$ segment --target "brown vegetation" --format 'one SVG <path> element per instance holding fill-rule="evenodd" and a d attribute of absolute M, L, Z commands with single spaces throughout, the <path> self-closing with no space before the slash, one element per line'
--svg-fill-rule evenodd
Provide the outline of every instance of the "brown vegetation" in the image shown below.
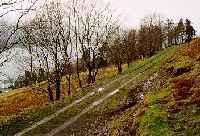
<path fill-rule="evenodd" d="M 186 45 L 183 52 L 184 52 L 184 54 L 190 57 L 196 59 L 194 58 L 199 59 L 200 55 L 200 39 L 199 38 Z"/>
<path fill-rule="evenodd" d="M 30 88 L 24 88 L 23 91 L 16 92 L 15 94 L 10 95 L 6 97 L 7 96 L 2 97 L 1 95 L 0 108 L 0 116 L 8 116 L 19 115 L 22 111 L 23 113 L 25 109 L 33 107 L 38 107 L 42 105 L 49 100 L 47 96 L 43 94 L 39 94 L 34 91 Z"/>
<path fill-rule="evenodd" d="M 192 88 L 194 82 L 190 79 L 180 79 L 176 81 L 173 81 L 172 90 L 174 99 L 177 101 L 183 99 L 185 99 L 191 96 L 192 94 L 191 88 Z"/>

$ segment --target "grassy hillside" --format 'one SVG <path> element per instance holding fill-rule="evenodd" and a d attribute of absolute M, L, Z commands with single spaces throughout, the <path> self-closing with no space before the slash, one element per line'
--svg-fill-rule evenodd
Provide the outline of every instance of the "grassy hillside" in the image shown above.
<path fill-rule="evenodd" d="M 145 78 L 143 82 L 138 86 L 130 89 L 131 92 L 138 89 L 144 91 L 144 99 L 139 101 L 136 105 L 128 109 L 119 116 L 116 116 L 112 121 L 108 123 L 109 129 L 109 134 L 114 135 L 122 135 L 126 134 L 131 135 L 135 134 L 145 136 L 161 136 L 159 135 L 170 136 L 178 135 L 185 136 L 196 136 L 200 135 L 200 85 L 199 87 L 200 79 L 200 40 L 198 38 L 189 44 L 180 45 L 176 50 L 171 57 L 162 62 L 158 69 L 150 74 L 149 77 Z M 158 58 L 153 58 L 159 61 Z M 147 90 L 144 90 L 146 85 Z"/>
<path fill-rule="evenodd" d="M 114 68 L 109 68 L 102 70 L 98 77 L 98 81 L 96 85 L 85 88 L 83 91 L 75 93 L 72 97 L 65 97 L 62 101 L 51 104 L 47 103 L 47 99 L 43 99 L 40 103 L 36 102 L 42 97 L 47 97 L 40 93 L 33 94 L 29 92 L 37 92 L 38 86 L 28 89 L 30 88 L 25 88 L 17 90 L 10 94 L 1 97 L 0 104 L 1 115 L 3 120 L 7 120 L 7 124 L 9 125 L 10 129 L 9 134 L 11 135 L 29 126 L 35 122 L 40 120 L 46 116 L 51 114 L 74 101 L 84 96 L 90 92 L 95 88 L 107 84 L 120 77 L 124 76 L 126 77 L 106 88 L 106 92 L 99 93 L 89 98 L 76 106 L 71 107 L 71 108 L 46 124 L 43 124 L 26 135 L 31 135 L 45 133 L 60 125 L 66 120 L 67 120 L 81 112 L 85 108 L 96 100 L 106 95 L 107 93 L 120 86 L 120 83 L 126 82 L 134 77 L 135 77 L 134 81 L 121 88 L 120 87 L 120 92 L 97 107 L 91 110 L 69 127 L 62 132 L 58 134 L 60 136 L 65 134 L 88 135 L 94 136 L 99 134 L 102 135 L 125 136 L 129 135 L 156 136 L 164 135 L 168 136 L 175 135 L 189 135 L 187 136 L 199 135 L 200 131 L 200 47 L 200 40 L 197 39 L 189 44 L 171 47 L 159 52 L 155 55 L 153 57 L 140 60 L 131 64 L 130 68 L 125 68 L 124 72 L 120 75 L 116 75 Z M 8 107 L 20 102 L 25 101 L 23 103 L 34 100 L 34 101 L 21 108 L 10 108 L 10 110 L 6 110 L 6 106 Z M 0 132 L 5 133 L 9 128 L 7 127 Z M 4 117 L 11 117 L 11 120 L 8 120 Z M 20 113 L 19 118 L 15 115 Z"/>
<path fill-rule="evenodd" d="M 156 55 L 151 58 L 137 61 L 138 62 L 133 63 L 129 69 L 125 68 L 124 67 L 125 70 L 122 75 L 119 75 L 116 76 L 116 71 L 113 67 L 104 69 L 101 70 L 97 78 L 98 78 L 97 84 L 93 86 L 85 88 L 83 91 L 79 92 L 74 92 L 72 97 L 67 97 L 62 100 L 62 101 L 51 104 L 47 102 L 47 95 L 40 92 L 39 90 L 41 87 L 45 87 L 45 82 L 39 85 L 38 85 L 31 87 L 14 90 L 11 92 L 7 94 L 3 95 L 1 95 L 0 108 L 2 112 L 0 112 L 1 122 L 3 126 L 4 124 L 4 134 L 6 129 L 7 130 L 11 131 L 13 128 L 13 133 L 18 131 L 15 130 L 20 130 L 27 127 L 33 123 L 40 120 L 46 116 L 47 116 L 53 113 L 59 109 L 72 102 L 73 101 L 78 99 L 85 95 L 89 92 L 92 91 L 93 88 L 106 84 L 123 75 L 127 75 L 131 77 L 147 70 L 154 66 L 158 69 L 158 65 L 168 56 L 168 52 L 174 52 L 175 48 L 171 48 L 164 51 L 162 51 Z M 78 83 L 74 82 L 73 82 L 74 87 Z M 65 91 L 65 86 L 64 88 L 62 84 L 62 90 Z M 63 83 L 64 85 L 64 81 L 63 79 Z M 157 58 L 159 59 L 154 59 Z"/>
<path fill-rule="evenodd" d="M 47 86 L 47 82 L 42 82 L 42 83 L 27 87 L 25 87 L 18 89 L 12 90 L 7 93 L 0 94 L 0 125 L 7 123 L 10 120 L 14 120 L 18 117 L 30 111 L 38 111 L 42 108 L 40 107 L 45 107 L 50 104 L 51 106 L 51 103 L 49 103 L 48 96 L 47 92 L 44 90 Z M 62 97 L 68 101 L 75 98 L 81 94 L 78 90 L 78 81 L 76 76 L 73 76 L 71 85 L 72 89 L 72 96 L 67 96 L 67 88 L 68 88 L 64 77 L 63 80 L 61 84 Z M 97 84 L 100 84 L 103 80 L 111 78 L 117 75 L 117 71 L 114 67 L 110 67 L 108 68 L 100 69 L 100 70 L 97 76 Z M 81 77 L 83 80 L 82 84 L 85 85 L 87 84 L 84 82 L 86 77 L 85 73 L 81 73 Z M 125 65 L 124 68 L 126 67 Z"/>

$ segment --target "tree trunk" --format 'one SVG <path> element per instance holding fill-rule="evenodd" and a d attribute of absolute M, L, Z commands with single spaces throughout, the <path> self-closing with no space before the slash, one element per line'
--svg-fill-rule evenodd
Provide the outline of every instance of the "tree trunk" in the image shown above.
<path fill-rule="evenodd" d="M 69 97 L 71 94 L 71 75 L 69 75 L 67 79 L 68 81 L 68 91 L 67 92 Z"/>
<path fill-rule="evenodd" d="M 93 79 L 92 75 L 92 71 L 90 67 L 88 70 L 88 73 L 89 71 L 88 76 L 87 82 L 89 85 L 92 81 L 92 77 Z"/>
<path fill-rule="evenodd" d="M 122 64 L 120 62 L 118 65 L 118 73 L 121 74 L 122 72 Z"/>
<path fill-rule="evenodd" d="M 78 20 L 78 25 L 77 22 L 75 19 L 75 37 L 76 41 L 75 39 L 76 45 L 76 51 L 77 55 L 76 53 L 77 64 L 75 65 L 77 65 L 77 69 L 76 70 L 78 79 L 79 87 L 80 88 L 82 88 L 82 82 L 80 78 L 79 69 L 79 59 L 78 55 L 79 57 L 78 46 L 78 39 L 79 35 L 78 37 L 79 25 L 79 18 Z M 75 9 L 74 11 L 74 16 L 75 14 Z M 77 24 L 78 26 L 77 28 Z"/>
<path fill-rule="evenodd" d="M 61 91 L 60 90 L 60 79 L 56 79 L 56 100 L 60 100 Z"/>
<path fill-rule="evenodd" d="M 95 83 L 96 81 L 96 72 L 93 72 L 92 76 L 91 80 L 92 78 L 91 83 Z"/>
<path fill-rule="evenodd" d="M 76 70 L 78 79 L 79 87 L 82 88 L 82 82 L 80 78 L 79 69 L 79 65 L 78 54 L 77 57 L 77 72 Z"/>
<path fill-rule="evenodd" d="M 128 65 L 128 69 L 130 66 L 130 61 L 128 61 L 127 63 Z"/>
<path fill-rule="evenodd" d="M 33 82 L 33 58 L 31 53 L 31 65 L 30 63 L 31 71 L 31 79 L 32 81 L 30 82 Z"/>
<path fill-rule="evenodd" d="M 175 37 L 175 45 L 177 45 L 177 34 Z"/>
<path fill-rule="evenodd" d="M 185 35 L 181 34 L 181 39 L 183 41 L 181 41 L 183 45 L 184 41 L 184 36 Z"/>
<path fill-rule="evenodd" d="M 98 67 L 96 67 L 95 62 L 96 61 L 95 56 L 95 50 L 93 50 L 92 53 L 93 53 L 92 66 L 92 67 L 94 71 L 92 75 L 92 83 L 95 83 L 95 80 L 98 69 Z M 96 72 L 96 70 L 97 70 L 97 71 Z"/>
<path fill-rule="evenodd" d="M 48 80 L 48 86 L 47 91 L 48 89 L 49 99 L 50 101 L 54 101 L 53 94 L 53 93 L 50 86 L 51 86 L 50 82 Z"/>
<path fill-rule="evenodd" d="M 48 84 L 48 88 L 47 88 L 50 101 L 54 101 L 53 93 L 51 89 L 51 85 L 50 81 L 51 83 L 50 78 L 49 68 L 48 59 L 47 58 L 49 57 L 44 57 L 46 63 L 47 73 Z"/>

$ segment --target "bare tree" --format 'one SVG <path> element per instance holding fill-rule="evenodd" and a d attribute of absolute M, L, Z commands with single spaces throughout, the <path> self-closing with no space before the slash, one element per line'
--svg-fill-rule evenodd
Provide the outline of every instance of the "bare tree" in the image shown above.
<path fill-rule="evenodd" d="M 186 26 L 186 42 L 190 42 L 192 39 L 196 34 L 195 35 L 196 32 L 194 28 L 191 24 L 191 21 L 188 19 L 186 19 L 186 24 L 185 22 Z"/>
<path fill-rule="evenodd" d="M 142 22 L 141 27 L 139 31 L 139 41 L 138 39 L 141 49 L 141 54 L 144 56 L 152 56 L 155 52 L 156 51 L 160 50 L 162 47 L 164 39 L 163 27 L 163 23 L 160 16 L 155 14 L 151 15 L 153 16 L 149 16 L 143 19 Z"/>
<path fill-rule="evenodd" d="M 174 24 L 173 20 L 168 18 L 166 22 L 166 27 L 165 27 L 167 42 L 168 46 L 173 44 L 173 40 L 174 34 L 173 32 L 174 28 Z"/>
<path fill-rule="evenodd" d="M 36 4 L 37 4 L 39 0 L 35 0 L 31 1 L 27 0 L 5 0 L 0 2 L 0 21 L 2 21 L 7 20 L 8 16 L 14 15 L 15 17 L 15 21 L 13 22 L 9 22 L 3 23 L 1 24 L 0 37 L 0 67 L 4 65 L 5 63 L 9 61 L 13 58 L 12 53 L 14 50 L 14 48 L 12 48 L 21 43 L 21 40 L 19 38 L 21 26 L 22 22 L 24 18 L 28 13 L 36 8 Z"/>
<path fill-rule="evenodd" d="M 27 2 L 26 3 L 29 1 L 23 0 L 11 0 L 4 2 L 0 2 L 0 9 L 1 13 L 0 15 L 0 19 L 5 19 L 2 17 L 4 17 L 12 12 L 18 13 L 20 17 L 16 18 L 16 24 L 13 26 L 9 28 L 9 33 L 5 36 L 4 37 L 4 44 L 0 46 L 0 54 L 1 54 L 6 51 L 13 47 L 15 45 L 19 43 L 21 41 L 17 40 L 16 35 L 17 33 L 20 29 L 20 24 L 22 21 L 23 17 L 27 15 L 30 11 L 34 9 L 36 7 L 34 7 L 39 0 L 35 0 L 32 2 L 31 3 L 29 2 L 29 6 L 24 8 L 18 8 L 20 3 L 21 4 L 23 5 L 23 2 Z M 19 11 L 21 12 L 18 12 Z"/>
<path fill-rule="evenodd" d="M 125 53 L 126 55 L 127 43 L 127 34 L 123 29 L 119 28 L 118 27 L 117 32 L 112 38 L 113 39 L 109 41 L 108 46 L 108 51 L 107 49 L 109 56 L 108 54 L 109 60 L 110 63 L 115 65 L 117 67 L 119 75 L 121 72 L 122 74 L 122 64 L 126 63 L 126 57 Z"/>
<path fill-rule="evenodd" d="M 129 68 L 130 63 L 135 59 L 138 58 L 136 42 L 137 42 L 136 35 L 137 37 L 136 32 L 136 30 L 133 29 L 128 32 L 127 33 L 127 37 L 125 37 L 125 42 L 124 40 L 125 44 L 126 54 L 126 60 Z"/>
<path fill-rule="evenodd" d="M 88 73 L 88 77 L 87 80 L 88 84 L 93 83 L 95 82 L 95 78 L 98 72 L 99 66 L 97 62 L 98 50 L 111 32 L 113 27 L 112 26 L 114 23 L 114 19 L 109 11 L 107 7 L 102 9 L 97 8 L 96 1 L 93 1 L 86 5 L 86 3 L 79 3 L 77 8 L 74 8 L 74 10 L 78 19 L 78 28 L 79 32 L 78 33 L 78 37 L 79 43 L 81 47 L 82 59 L 84 63 L 84 65 L 87 69 Z M 77 33 L 76 30 L 75 33 Z"/>
<path fill-rule="evenodd" d="M 72 65 L 74 60 L 74 53 L 76 60 L 76 72 L 79 82 L 79 87 L 83 87 L 82 86 L 79 73 L 79 60 L 82 58 L 86 67 L 88 71 L 88 83 L 94 83 L 99 67 L 98 56 L 99 58 L 99 48 L 101 48 L 103 44 L 109 37 L 113 32 L 113 24 L 115 23 L 112 16 L 107 8 L 105 9 L 99 9 L 92 4 L 85 8 L 86 4 L 85 2 L 73 1 L 69 1 L 69 6 L 66 11 L 60 3 L 51 2 L 44 7 L 41 14 L 38 13 L 36 17 L 24 28 L 24 44 L 27 48 L 30 55 L 36 54 L 38 62 L 41 65 L 38 67 L 45 69 L 47 73 L 48 85 L 48 89 L 50 100 L 53 100 L 51 88 L 53 83 L 55 86 L 56 100 L 59 100 L 61 95 L 61 91 L 60 87 L 62 78 L 65 76 L 67 80 L 66 84 L 68 85 L 67 92 L 69 96 L 71 93 L 71 78 L 73 71 Z M 31 68 L 32 66 L 32 56 L 30 59 Z M 53 82 L 51 76 L 53 75 Z"/>
<path fill-rule="evenodd" d="M 30 30 L 34 30 L 31 38 L 37 48 L 39 56 L 43 59 L 45 63 L 45 67 L 47 71 L 48 86 L 48 90 L 50 90 L 52 80 L 55 85 L 56 95 L 56 100 L 60 100 L 61 93 L 60 86 L 62 78 L 65 74 L 69 74 L 68 75 L 67 81 L 69 81 L 69 85 L 70 87 L 70 82 L 71 74 L 70 70 L 66 70 L 71 68 L 71 61 L 70 63 L 72 47 L 71 34 L 71 16 L 70 12 L 67 16 L 67 21 L 64 22 L 64 14 L 61 9 L 59 3 L 53 3 L 53 2 L 49 4 L 43 9 L 43 14 L 38 15 L 34 20 L 33 23 L 33 27 L 35 27 Z M 53 77 L 51 81 L 50 71 L 54 71 L 52 73 Z M 70 92 L 70 88 L 69 87 L 68 93 Z M 50 95 L 52 92 L 49 91 Z M 48 63 L 50 62 L 51 64 Z"/>

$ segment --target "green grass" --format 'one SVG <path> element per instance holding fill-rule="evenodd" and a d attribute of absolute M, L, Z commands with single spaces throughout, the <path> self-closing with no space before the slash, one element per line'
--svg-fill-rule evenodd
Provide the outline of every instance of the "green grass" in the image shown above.
<path fill-rule="evenodd" d="M 170 136 L 171 134 L 167 121 L 167 112 L 159 105 L 157 104 L 149 106 L 145 111 L 145 113 L 139 120 L 139 134 L 143 136 Z"/>
<path fill-rule="evenodd" d="M 146 103 L 147 107 L 145 107 L 145 114 L 138 118 L 139 130 L 140 135 L 145 136 L 158 136 L 162 135 L 164 136 L 168 136 L 172 135 L 172 132 L 170 132 L 170 128 L 169 128 L 167 120 L 168 114 L 165 106 L 163 106 L 160 102 L 170 95 L 170 90 L 167 88 L 157 91 L 154 91 L 149 93 L 145 96 L 144 101 Z"/>
<path fill-rule="evenodd" d="M 108 124 L 110 132 L 109 134 L 112 135 L 119 136 L 119 130 L 123 130 L 128 124 L 135 124 L 137 132 L 137 135 L 146 136 L 165 136 L 184 135 L 191 136 L 195 135 L 199 135 L 200 131 L 200 109 L 198 105 L 190 102 L 192 99 L 189 97 L 181 101 L 175 101 L 173 98 L 171 81 L 174 80 L 190 79 L 195 80 L 193 91 L 199 90 L 200 86 L 199 87 L 200 75 L 199 77 L 200 70 L 200 66 L 199 62 L 195 59 L 191 58 L 184 54 L 183 55 L 181 50 L 185 48 L 185 46 L 181 46 L 177 47 L 172 47 L 166 50 L 159 52 L 151 58 L 138 61 L 132 64 L 130 68 L 126 72 L 128 73 L 132 71 L 142 72 L 148 69 L 150 75 L 155 72 L 159 74 L 158 78 L 152 83 L 156 85 L 158 80 L 159 82 L 159 77 L 162 77 L 162 71 L 169 67 L 180 68 L 190 67 L 192 70 L 177 77 L 175 77 L 168 75 L 164 75 L 165 84 L 161 87 L 156 90 L 149 90 L 150 92 L 145 95 L 144 99 L 144 103 L 137 104 L 137 105 L 128 109 L 122 113 L 122 115 L 116 117 L 111 120 Z M 173 113 L 169 110 L 171 105 L 180 108 L 180 111 Z M 140 76 L 145 80 L 145 76 L 149 73 L 146 72 Z"/>
<path fill-rule="evenodd" d="M 200 111 L 199 107 L 195 104 L 191 104 L 190 101 L 192 100 L 189 96 L 183 100 L 174 101 L 172 93 L 171 85 L 172 87 L 172 81 L 176 80 L 180 80 L 187 79 L 195 80 L 194 84 L 195 89 L 194 90 L 199 88 L 199 85 L 195 85 L 200 81 L 198 76 L 200 72 L 199 69 L 199 62 L 181 53 L 182 47 L 180 47 L 174 55 L 165 62 L 159 70 L 162 75 L 162 70 L 166 68 L 173 67 L 176 69 L 181 68 L 190 67 L 191 71 L 188 72 L 176 77 L 170 76 L 165 78 L 166 82 L 164 86 L 165 88 L 158 88 L 158 90 L 152 91 L 145 95 L 144 105 L 143 109 L 144 113 L 136 118 L 138 125 L 138 135 L 147 136 L 158 136 L 162 135 L 164 136 L 183 135 L 194 136 L 199 135 L 200 129 L 199 124 L 200 120 Z M 177 109 L 181 109 L 174 112 L 170 112 L 170 108 Z M 169 106 L 174 105 L 171 107 Z"/>
<path fill-rule="evenodd" d="M 170 93 L 171 93 L 169 89 L 163 89 L 163 90 L 150 93 L 150 94 L 145 96 L 146 101 L 154 106 L 148 108 L 144 116 L 140 119 L 140 124 L 139 128 L 143 133 L 145 135 L 150 135 L 154 136 L 159 135 L 159 136 L 164 133 L 168 134 L 170 131 L 166 121 L 167 120 L 166 118 L 167 112 L 158 106 L 152 104 L 156 104 L 159 100 L 164 98 L 170 95 Z M 152 75 L 152 73 L 157 72 L 158 72 L 160 68 L 167 59 L 171 58 L 172 55 L 177 51 L 178 47 L 172 47 L 165 50 L 159 52 L 155 55 L 150 58 L 147 58 L 143 60 L 140 60 L 136 62 L 131 64 L 130 68 L 125 71 L 125 73 L 133 72 L 134 71 L 138 73 L 143 73 L 138 81 L 139 84 L 149 77 L 148 75 Z M 109 122 L 109 134 L 112 135 L 119 135 L 117 130 L 120 130 L 124 128 L 127 124 L 134 124 L 135 117 L 133 116 L 139 112 L 144 110 L 144 107 L 141 105 L 137 105 L 135 106 L 130 108 L 123 112 L 121 116 L 119 117 L 114 118 L 113 120 Z M 150 116 L 154 116 L 152 119 Z M 158 134 L 153 133 L 154 131 Z M 151 128 L 148 128 L 148 124 L 149 126 Z"/>
<path fill-rule="evenodd" d="M 136 71 L 139 73 L 139 72 L 143 72 L 156 66 L 156 70 L 158 70 L 161 65 L 167 58 L 171 57 L 171 55 L 172 55 L 177 51 L 177 47 L 171 47 L 162 51 L 156 52 L 158 53 L 150 58 L 146 58 L 143 60 L 139 60 L 131 64 L 129 69 L 125 70 L 124 74 L 125 73 L 130 73 Z"/>
<path fill-rule="evenodd" d="M 163 100 L 163 99 L 167 97 L 171 94 L 171 90 L 169 88 L 165 88 L 157 91 L 153 91 L 146 95 L 145 96 L 144 101 L 150 105 L 152 105 L 158 103 L 158 102 Z"/>

